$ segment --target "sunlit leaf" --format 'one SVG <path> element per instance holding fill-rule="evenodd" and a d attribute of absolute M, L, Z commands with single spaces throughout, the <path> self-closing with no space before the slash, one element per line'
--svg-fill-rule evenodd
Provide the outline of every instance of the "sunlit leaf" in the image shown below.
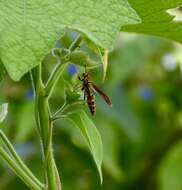
<path fill-rule="evenodd" d="M 5 0 L 7 1 L 0 0 L 0 21 L 1 43 L 0 42 L 1 57 L 4 64 L 11 77 L 15 80 L 19 80 L 25 73 L 40 63 L 45 56 L 55 44 L 57 40 L 61 37 L 66 27 L 80 31 L 96 44 L 106 49 L 110 49 L 121 27 L 128 24 L 134 24 L 140 22 L 140 20 L 136 13 L 129 4 L 127 0 L 101 0 L 103 1 L 91 0 L 35 0 L 24 1 L 20 0 Z"/>
<path fill-rule="evenodd" d="M 153 1 L 145 0 L 129 0 L 129 2 L 132 6 L 137 12 L 142 20 L 141 24 L 132 25 L 124 27 L 123 30 L 128 32 L 141 33 L 158 36 L 166 38 L 182 43 L 182 22 L 173 21 L 174 17 L 167 12 L 170 9 L 175 8 L 181 5 L 182 5 L 182 1 L 180 0 L 151 0 Z"/>

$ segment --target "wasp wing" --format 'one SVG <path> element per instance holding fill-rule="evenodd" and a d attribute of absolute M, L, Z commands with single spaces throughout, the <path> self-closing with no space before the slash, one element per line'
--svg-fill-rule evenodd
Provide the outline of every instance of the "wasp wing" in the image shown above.
<path fill-rule="evenodd" d="M 92 88 L 101 96 L 110 107 L 112 107 L 112 102 L 110 98 L 97 86 L 95 84 L 91 83 Z"/>

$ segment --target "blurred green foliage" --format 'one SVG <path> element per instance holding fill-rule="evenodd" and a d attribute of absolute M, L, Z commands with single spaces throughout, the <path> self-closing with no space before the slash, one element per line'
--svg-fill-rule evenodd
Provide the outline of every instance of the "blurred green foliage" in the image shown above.
<path fill-rule="evenodd" d="M 100 186 L 99 179 L 95 165 L 77 128 L 72 123 L 65 119 L 57 120 L 54 130 L 54 140 L 55 156 L 63 183 L 64 190 L 85 190 L 152 190 L 182 190 L 182 145 L 181 141 L 182 137 L 182 82 L 180 66 L 182 63 L 182 46 L 157 38 L 122 33 L 117 40 L 114 49 L 109 55 L 109 62 L 107 75 L 105 83 L 101 83 L 103 75 L 101 67 L 90 70 L 93 81 L 104 89 L 112 99 L 113 103 L 113 108 L 108 108 L 100 97 L 96 97 L 97 103 L 97 114 L 95 118 L 91 116 L 86 105 L 84 107 L 85 110 L 96 125 L 101 134 L 104 148 L 104 154 L 103 171 L 104 179 L 103 186 Z M 5 121 L 1 126 L 13 143 L 20 155 L 25 159 L 29 166 L 37 176 L 42 176 L 40 165 L 41 165 L 41 155 L 38 136 L 35 126 L 33 104 L 33 94 L 29 75 L 28 74 L 18 83 L 12 82 L 8 76 L 0 83 L 1 96 L 0 94 L 0 102 L 9 102 L 9 111 L 8 116 Z M 56 111 L 64 104 L 64 90 L 67 86 L 71 86 L 81 93 L 77 76 L 81 74 L 84 70 L 77 66 L 70 64 L 66 69 L 64 73 L 64 78 L 61 79 L 55 91 L 51 100 L 51 109 Z M 19 179 L 0 161 L 0 189 L 4 190 L 16 188 L 22 190 L 27 189 Z M 44 59 L 44 77 L 46 77 L 55 63 L 54 58 L 49 55 Z M 89 44 L 84 44 L 81 49 L 85 51 L 96 61 L 100 60 L 95 53 L 88 48 Z M 66 35 L 57 45 L 67 47 L 70 43 L 70 35 Z"/>

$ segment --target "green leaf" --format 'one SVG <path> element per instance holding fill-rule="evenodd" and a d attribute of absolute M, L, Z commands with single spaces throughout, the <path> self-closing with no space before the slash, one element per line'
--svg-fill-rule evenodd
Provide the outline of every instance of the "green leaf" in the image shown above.
<path fill-rule="evenodd" d="M 166 1 L 160 0 L 151 0 L 153 1 L 145 0 L 129 0 L 129 2 L 132 6 L 137 12 L 142 20 L 142 24 L 132 25 L 123 27 L 123 31 L 139 33 L 141 33 L 158 36 L 173 40 L 177 42 L 182 43 L 182 22 L 178 22 L 172 20 L 175 18 L 168 13 L 167 14 L 167 10 L 174 8 L 178 6 L 182 5 L 182 1 L 180 0 L 164 0 Z"/>
<path fill-rule="evenodd" d="M 80 112 L 70 115 L 69 114 L 69 119 L 80 129 L 81 133 L 83 136 L 90 151 L 96 164 L 100 176 L 101 184 L 102 182 L 102 172 L 101 168 L 103 157 L 103 149 L 101 137 L 94 123 L 90 119 L 84 111 L 80 111 Z"/>
<path fill-rule="evenodd" d="M 74 64 L 84 67 L 86 66 L 88 68 L 95 68 L 101 66 L 95 62 L 95 61 L 90 58 L 89 54 L 83 51 L 74 51 L 74 52 L 70 54 L 69 61 Z"/>
<path fill-rule="evenodd" d="M 6 118 L 8 111 L 8 103 L 5 103 L 1 105 L 0 108 L 0 123 L 4 121 L 3 120 Z"/>
<path fill-rule="evenodd" d="M 172 148 L 166 156 L 161 165 L 159 168 L 159 180 L 160 189 L 163 190 L 170 190 L 172 189 L 177 190 L 181 190 L 182 188 L 182 169 L 181 165 L 182 157 L 182 141 L 181 141 L 175 145 L 174 148 Z"/>
<path fill-rule="evenodd" d="M 80 96 L 81 95 L 75 92 L 70 90 L 71 89 L 66 89 L 65 92 L 65 98 L 66 104 L 72 104 L 76 102 L 79 102 L 81 100 Z"/>
<path fill-rule="evenodd" d="M 27 72 L 42 61 L 44 57 L 50 50 L 63 32 L 63 28 L 67 27 L 81 32 L 98 45 L 104 48 L 110 49 L 121 27 L 125 25 L 138 23 L 140 20 L 135 11 L 130 6 L 127 0 L 102 0 L 100 1 L 94 0 L 31 0 L 27 1 L 23 0 L 5 0 L 7 1 L 0 0 L 0 35 L 1 39 L 0 48 L 1 57 L 4 64 L 11 77 L 15 80 L 18 80 Z"/>
<path fill-rule="evenodd" d="M 69 89 L 66 89 L 65 92 L 65 103 L 61 109 L 61 113 L 62 115 L 66 115 L 74 113 L 83 108 L 85 102 L 82 100 L 81 99 L 81 95 Z"/>
<path fill-rule="evenodd" d="M 112 122 L 108 119 L 107 120 L 99 118 L 97 122 L 98 123 L 100 123 L 99 127 L 102 138 L 104 148 L 103 155 L 104 153 L 103 165 L 104 169 L 116 180 L 119 182 L 121 182 L 124 178 L 124 172 L 120 165 L 120 161 L 119 157 L 122 147 L 122 139 L 121 141 L 122 134 L 117 126 Z"/>

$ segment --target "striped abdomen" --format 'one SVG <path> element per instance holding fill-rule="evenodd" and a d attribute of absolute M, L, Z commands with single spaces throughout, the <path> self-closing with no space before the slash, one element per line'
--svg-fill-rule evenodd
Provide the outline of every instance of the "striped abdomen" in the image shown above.
<path fill-rule="evenodd" d="M 95 115 L 96 113 L 96 107 L 95 96 L 92 94 L 93 95 L 87 94 L 87 103 L 89 108 L 92 115 Z"/>

